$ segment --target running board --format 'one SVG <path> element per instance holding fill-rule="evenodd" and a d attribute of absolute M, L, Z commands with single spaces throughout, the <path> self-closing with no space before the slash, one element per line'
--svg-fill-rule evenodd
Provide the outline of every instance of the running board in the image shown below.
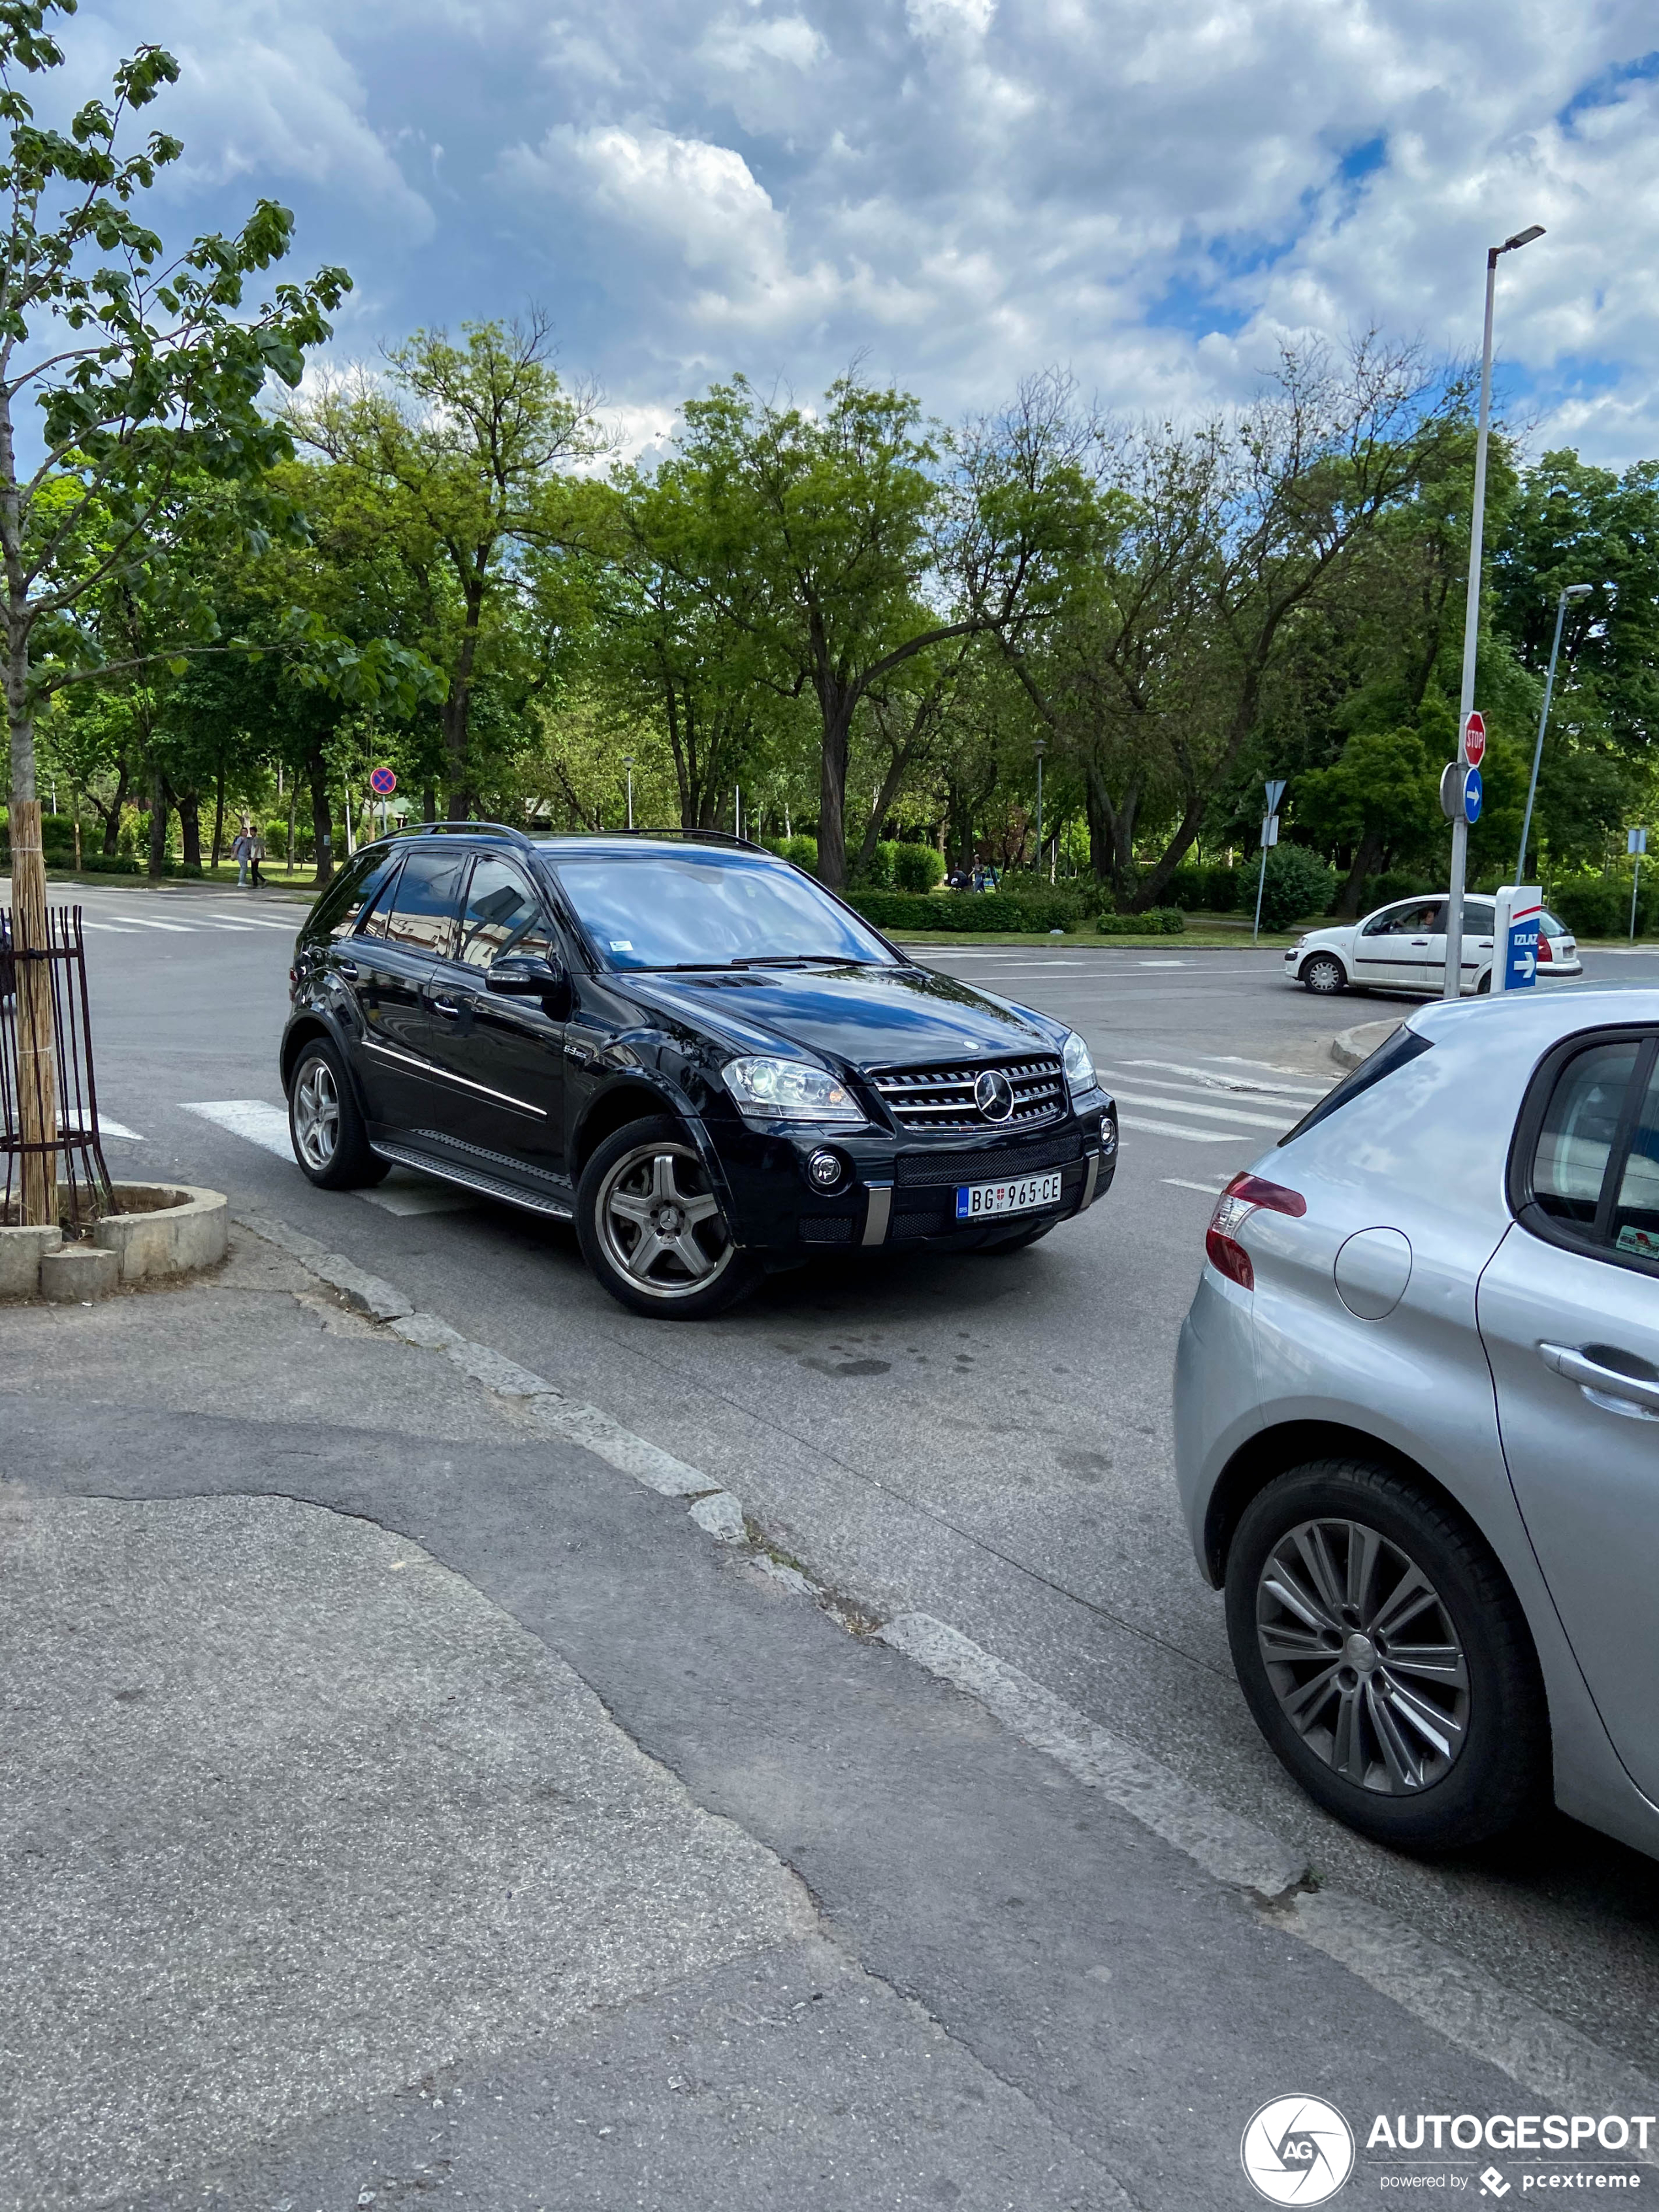
<path fill-rule="evenodd" d="M 523 1187 L 473 1169 L 436 1160 L 431 1156 L 392 1142 L 371 1141 L 370 1149 L 379 1158 L 538 1214 L 565 1220 L 574 1219 L 573 1207 L 561 1200 L 527 1191 Z"/>

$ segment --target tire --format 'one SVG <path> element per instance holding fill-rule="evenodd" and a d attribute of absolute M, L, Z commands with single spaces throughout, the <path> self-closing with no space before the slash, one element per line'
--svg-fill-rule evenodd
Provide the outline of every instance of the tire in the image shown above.
<path fill-rule="evenodd" d="M 1549 1731 L 1541 1678 L 1522 1613 L 1496 1559 L 1462 1516 L 1385 1468 L 1363 1461 L 1322 1461 L 1278 1476 L 1245 1509 L 1231 1548 L 1226 1577 L 1226 1620 L 1235 1668 L 1255 1717 L 1281 1763 L 1311 1796 L 1346 1823 L 1382 1844 L 1425 1855 L 1459 1849 L 1498 1836 L 1549 1800 Z M 1415 1622 L 1413 1649 L 1438 1652 L 1435 1674 L 1390 1658 L 1406 1647 L 1381 1626 L 1394 1617 Z M 1429 1593 L 1405 1614 L 1393 1614 L 1413 1569 Z M 1273 1593 L 1288 1588 L 1295 1609 Z"/>
<path fill-rule="evenodd" d="M 1492 986 L 1491 972 L 1489 971 L 1480 978 L 1476 990 L 1476 995 L 1490 995 Z"/>
<path fill-rule="evenodd" d="M 598 1146 L 582 1171 L 576 1194 L 576 1230 L 585 1258 L 602 1287 L 629 1310 L 648 1317 L 688 1321 L 708 1317 L 729 1308 L 752 1288 L 762 1273 L 758 1264 L 737 1249 L 696 1149 L 679 1122 L 665 1115 L 629 1123 Z"/>
<path fill-rule="evenodd" d="M 1047 1236 L 1058 1224 L 1054 1220 L 1049 1220 L 1025 1228 L 1009 1236 L 976 1247 L 980 1255 L 986 1256 L 1004 1256 L 1012 1255 L 1027 1249 Z"/>
<path fill-rule="evenodd" d="M 363 1121 L 338 1050 L 330 1042 L 316 1038 L 301 1048 L 290 1075 L 288 1097 L 290 1137 L 297 1163 L 307 1179 L 320 1188 L 341 1190 L 365 1188 L 380 1182 L 389 1171 L 389 1164 L 377 1158 L 370 1150 Z"/>
<path fill-rule="evenodd" d="M 1346 974 L 1340 960 L 1329 953 L 1320 952 L 1313 955 L 1304 963 L 1299 974 L 1299 979 L 1306 989 L 1317 995 L 1332 995 L 1342 994 L 1347 988 Z"/>

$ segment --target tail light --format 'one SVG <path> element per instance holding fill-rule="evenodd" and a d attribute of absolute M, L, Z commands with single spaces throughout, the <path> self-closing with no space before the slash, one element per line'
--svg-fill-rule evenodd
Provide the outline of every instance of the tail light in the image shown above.
<path fill-rule="evenodd" d="M 1254 1289 L 1254 1269 L 1248 1252 L 1237 1241 L 1237 1232 L 1253 1212 L 1264 1209 L 1298 1218 L 1306 1213 L 1306 1201 L 1301 1194 L 1291 1189 L 1246 1172 L 1235 1176 L 1218 1201 L 1206 1236 L 1206 1255 L 1220 1273 L 1249 1291 Z"/>
<path fill-rule="evenodd" d="M 1550 963 L 1553 957 L 1550 939 L 1540 932 L 1538 939 L 1536 951 L 1536 962 L 1540 964 Z"/>

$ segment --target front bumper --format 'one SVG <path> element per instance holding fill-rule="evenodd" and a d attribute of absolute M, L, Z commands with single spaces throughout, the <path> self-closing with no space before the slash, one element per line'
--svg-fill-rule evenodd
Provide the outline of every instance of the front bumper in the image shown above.
<path fill-rule="evenodd" d="M 744 1124 L 712 1132 L 726 1177 L 733 1233 L 739 1245 L 763 1255 L 798 1257 L 822 1252 L 942 1247 L 970 1249 L 1019 1231 L 1079 1213 L 1110 1188 L 1117 1159 L 1115 1109 L 1097 1093 L 1081 1112 L 1073 1112 L 1037 1133 L 922 1140 L 870 1127 L 845 1131 L 795 1125 L 760 1131 Z M 1059 1200 L 1050 1206 L 963 1224 L 955 1218 L 957 1188 L 1057 1170 L 1062 1178 Z M 819 1190 L 808 1180 L 807 1162 L 821 1151 L 833 1153 L 842 1164 L 842 1179 L 831 1190 Z"/>

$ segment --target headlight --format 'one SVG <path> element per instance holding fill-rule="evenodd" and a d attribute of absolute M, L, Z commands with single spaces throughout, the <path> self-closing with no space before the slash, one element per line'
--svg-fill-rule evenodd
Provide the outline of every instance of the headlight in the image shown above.
<path fill-rule="evenodd" d="M 1081 1037 L 1074 1032 L 1068 1032 L 1062 1050 L 1062 1061 L 1070 1092 L 1074 1097 L 1098 1087 L 1098 1080 L 1090 1052 Z"/>
<path fill-rule="evenodd" d="M 772 1120 L 859 1122 L 866 1116 L 842 1081 L 823 1070 L 793 1060 L 754 1055 L 730 1061 L 721 1071 L 724 1081 L 746 1116 Z"/>

